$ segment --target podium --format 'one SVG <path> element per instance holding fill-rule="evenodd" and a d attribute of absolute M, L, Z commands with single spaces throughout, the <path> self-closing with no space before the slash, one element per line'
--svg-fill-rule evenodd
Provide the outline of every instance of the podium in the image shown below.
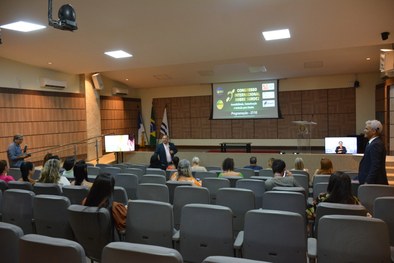
<path fill-rule="evenodd" d="M 295 121 L 291 122 L 296 125 L 297 133 L 297 150 L 298 152 L 307 153 L 311 153 L 311 141 L 312 129 L 314 125 L 317 125 L 317 123 L 312 121 L 304 121 L 300 120 L 302 121 Z"/>

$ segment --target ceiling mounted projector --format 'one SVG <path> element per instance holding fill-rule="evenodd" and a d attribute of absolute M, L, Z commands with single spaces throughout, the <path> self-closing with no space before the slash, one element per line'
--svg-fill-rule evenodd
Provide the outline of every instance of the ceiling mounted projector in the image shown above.
<path fill-rule="evenodd" d="M 48 0 L 48 21 L 49 25 L 62 30 L 73 31 L 78 29 L 76 21 L 76 15 L 75 11 L 71 5 L 69 4 L 62 5 L 59 10 L 58 13 L 59 20 L 56 20 L 52 19 L 52 0 Z"/>

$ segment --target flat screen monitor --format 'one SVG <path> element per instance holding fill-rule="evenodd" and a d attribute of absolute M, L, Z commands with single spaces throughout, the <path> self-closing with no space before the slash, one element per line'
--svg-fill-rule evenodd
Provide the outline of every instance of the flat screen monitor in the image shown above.
<path fill-rule="evenodd" d="M 346 149 L 346 154 L 356 154 L 357 152 L 357 137 L 326 137 L 325 140 L 325 153 L 336 153 L 336 149 L 339 145 L 340 141 L 342 144 Z"/>
<path fill-rule="evenodd" d="M 130 139 L 129 135 L 106 135 L 105 138 L 105 151 L 108 152 L 126 152 L 135 151 L 135 146 L 134 139 Z"/>

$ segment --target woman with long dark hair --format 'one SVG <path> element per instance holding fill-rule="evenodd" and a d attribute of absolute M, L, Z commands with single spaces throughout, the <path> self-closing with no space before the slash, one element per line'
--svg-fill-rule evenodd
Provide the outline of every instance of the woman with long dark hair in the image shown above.
<path fill-rule="evenodd" d="M 108 173 L 100 173 L 96 178 L 87 196 L 83 201 L 82 205 L 101 208 L 107 208 L 111 212 L 112 220 L 115 226 L 118 231 L 124 230 L 126 226 L 126 222 L 127 208 L 123 204 L 113 201 L 113 195 L 115 183 L 115 178 Z"/>
<path fill-rule="evenodd" d="M 346 204 L 359 204 L 359 202 L 357 198 L 352 194 L 351 181 L 350 177 L 346 173 L 338 171 L 333 174 L 330 177 L 329 183 L 327 188 L 328 196 L 325 201 L 326 202 Z"/>
<path fill-rule="evenodd" d="M 92 183 L 88 180 L 87 166 L 86 162 L 83 160 L 79 160 L 81 161 L 76 162 L 73 168 L 73 173 L 75 180 L 71 182 L 71 185 L 80 185 L 90 188 L 92 187 Z"/>
<path fill-rule="evenodd" d="M 33 178 L 32 180 L 33 173 L 34 175 L 35 168 L 34 164 L 31 162 L 22 162 L 21 167 L 20 165 L 21 177 L 18 181 L 22 181 L 29 182 L 33 185 L 34 185 L 36 181 Z"/>

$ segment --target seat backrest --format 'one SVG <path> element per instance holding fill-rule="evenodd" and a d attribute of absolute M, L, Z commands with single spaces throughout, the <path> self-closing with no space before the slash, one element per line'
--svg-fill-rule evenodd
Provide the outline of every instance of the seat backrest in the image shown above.
<path fill-rule="evenodd" d="M 374 217 L 377 218 L 382 219 L 387 225 L 389 230 L 390 244 L 392 246 L 394 246 L 394 197 L 380 197 L 375 199 L 374 206 Z"/>
<path fill-rule="evenodd" d="M 280 191 L 293 192 L 297 192 L 303 194 L 305 198 L 305 200 L 307 199 L 308 195 L 304 187 L 299 186 L 290 187 L 280 186 L 276 186 L 272 188 L 272 191 Z"/>
<path fill-rule="evenodd" d="M 100 167 L 98 168 L 103 169 L 107 167 L 111 167 L 113 165 L 109 164 L 104 164 L 98 163 L 94 166 L 96 167 Z"/>
<path fill-rule="evenodd" d="M 197 203 L 202 204 L 210 204 L 210 197 L 208 189 L 204 187 L 183 186 L 175 187 L 174 198 L 173 208 L 174 218 L 174 224 L 176 229 L 179 229 L 180 225 L 182 208 L 187 204 Z"/>
<path fill-rule="evenodd" d="M 236 182 L 236 188 L 240 188 L 252 190 L 255 196 L 255 204 L 256 208 L 262 208 L 262 203 L 263 195 L 265 191 L 265 183 L 263 180 L 249 179 L 241 179 Z"/>
<path fill-rule="evenodd" d="M 273 177 L 274 176 L 273 172 L 271 168 L 267 168 L 259 170 L 259 176 Z"/>
<path fill-rule="evenodd" d="M 319 224 L 319 229 L 317 247 L 317 259 L 319 263 L 344 262 L 358 262 L 362 263 L 373 262 L 390 262 L 390 251 L 389 238 L 386 224 L 380 219 L 359 216 L 343 215 L 328 215 L 321 218 Z"/>
<path fill-rule="evenodd" d="M 216 178 L 217 176 L 218 175 L 214 172 L 207 171 L 207 172 L 200 171 L 196 171 L 194 177 L 198 180 L 202 181 L 206 179 L 207 178 Z"/>
<path fill-rule="evenodd" d="M 89 190 L 87 187 L 78 185 L 79 186 L 74 185 L 70 185 L 68 186 L 64 186 L 62 187 L 63 195 L 69 199 L 71 204 L 82 204 L 83 199 L 86 197 L 89 191 Z"/>
<path fill-rule="evenodd" d="M 20 239 L 23 235 L 23 230 L 19 227 L 15 225 L 7 223 L 0 222 L 0 253 L 2 262 L 13 263 L 19 263 L 19 245 Z"/>
<path fill-rule="evenodd" d="M 32 177 L 33 180 L 38 180 L 41 174 L 41 170 L 39 169 L 35 169 L 33 174 Z"/>
<path fill-rule="evenodd" d="M 101 168 L 101 170 L 102 172 L 112 174 L 110 175 L 115 176 L 120 173 L 121 173 L 121 168 L 117 167 L 109 166 L 110 167 L 105 167 Z"/>
<path fill-rule="evenodd" d="M 238 233 L 239 231 L 243 230 L 244 226 L 244 218 L 247 211 L 255 209 L 255 197 L 253 191 L 248 189 L 236 188 L 220 188 L 217 194 L 216 204 L 219 205 L 228 207 L 232 210 L 233 216 L 233 229 L 234 233 Z"/>
<path fill-rule="evenodd" d="M 314 185 L 313 192 L 313 199 L 316 199 L 321 193 L 325 193 L 327 192 L 328 182 L 321 182 L 323 183 L 318 183 Z"/>
<path fill-rule="evenodd" d="M 74 241 L 69 240 L 61 238 L 55 238 L 42 235 L 33 234 L 29 234 L 20 238 L 20 263 L 37 263 L 48 262 L 67 263 L 71 262 L 76 263 L 85 263 L 86 261 L 85 253 L 81 245 Z"/>
<path fill-rule="evenodd" d="M 143 174 L 147 174 L 146 173 L 147 166 L 142 164 L 128 164 L 128 167 L 131 168 L 137 168 L 142 170 Z"/>
<path fill-rule="evenodd" d="M 9 167 L 7 174 L 11 176 L 16 180 L 19 180 L 17 179 L 21 178 L 21 173 L 20 168 L 15 168 L 11 167 L 10 169 Z"/>
<path fill-rule="evenodd" d="M 2 213 L 2 221 L 8 223 L 14 224 L 22 228 L 23 232 L 26 234 L 33 233 L 33 226 L 32 222 L 33 216 L 33 200 L 35 195 L 32 191 L 17 189 L 9 189 L 4 192 L 2 203 L 3 208 Z"/>
<path fill-rule="evenodd" d="M 123 173 L 126 168 L 127 168 L 129 167 L 125 164 L 120 164 L 122 163 L 118 164 L 113 164 L 112 167 L 117 167 L 121 169 L 121 173 Z"/>
<path fill-rule="evenodd" d="M 253 169 L 249 168 L 235 168 L 234 171 L 236 172 L 240 172 L 243 176 L 243 178 L 248 179 L 252 177 L 253 176 L 255 176 L 255 171 Z"/>
<path fill-rule="evenodd" d="M 125 241 L 133 243 L 137 243 L 161 246 L 172 248 L 172 237 L 174 233 L 173 216 L 172 206 L 168 203 L 146 200 L 130 200 L 128 206 L 126 224 L 126 234 Z"/>
<path fill-rule="evenodd" d="M 312 179 L 312 186 L 314 189 L 315 185 L 315 184 L 324 182 L 327 183 L 329 182 L 329 179 L 331 175 L 325 174 L 316 174 L 318 175 L 314 175 Z"/>
<path fill-rule="evenodd" d="M 138 180 L 138 176 L 134 174 L 131 174 L 119 173 L 114 176 L 115 180 L 115 186 L 120 186 L 124 188 L 126 190 L 128 198 L 131 199 L 137 199 L 137 192 Z"/>
<path fill-rule="evenodd" d="M 87 171 L 88 175 L 92 176 L 96 176 L 100 173 L 101 169 L 100 167 L 94 166 L 87 166 Z"/>
<path fill-rule="evenodd" d="M 300 214 L 304 219 L 306 223 L 306 204 L 304 195 L 298 192 L 276 191 L 269 191 L 264 193 L 263 198 L 263 209 L 278 210 L 293 212 Z"/>
<path fill-rule="evenodd" d="M 26 190 L 33 191 L 33 186 L 30 182 L 20 181 L 12 181 L 8 182 L 8 188 L 11 189 L 21 189 Z"/>
<path fill-rule="evenodd" d="M 165 185 L 166 183 L 166 177 L 162 175 L 154 174 L 146 174 L 142 176 L 140 180 L 140 184 L 145 183 L 150 183 L 161 184 Z"/>
<path fill-rule="evenodd" d="M 8 189 L 8 185 L 5 181 L 1 180 L 0 181 L 0 190 L 4 192 L 4 191 Z"/>
<path fill-rule="evenodd" d="M 219 171 L 223 169 L 219 166 L 206 166 L 204 167 L 208 170 L 206 171 Z"/>
<path fill-rule="evenodd" d="M 297 174 L 293 173 L 293 177 L 294 177 L 297 183 L 305 189 L 306 193 L 309 193 L 309 177 L 307 175 L 303 174 Z"/>
<path fill-rule="evenodd" d="M 126 242 L 112 242 L 106 246 L 103 250 L 102 259 L 101 263 L 110 263 L 115 262 L 119 263 L 140 262 L 170 263 L 183 263 L 182 257 L 180 253 L 174 249 L 170 248 L 162 247 L 151 245 L 130 243 Z"/>
<path fill-rule="evenodd" d="M 215 204 L 216 202 L 216 196 L 219 189 L 222 188 L 230 187 L 230 182 L 228 179 L 224 178 L 206 178 L 206 179 L 202 181 L 202 186 L 207 188 L 208 189 L 210 194 L 211 204 Z"/>
<path fill-rule="evenodd" d="M 169 192 L 168 188 L 165 184 L 147 183 L 142 183 L 137 186 L 137 195 L 138 199 L 148 200 L 164 202 L 169 203 Z"/>
<path fill-rule="evenodd" d="M 265 260 L 271 262 L 283 262 L 306 263 L 306 245 L 305 222 L 300 214 L 286 211 L 258 209 L 247 212 L 245 216 L 245 220 L 244 239 L 242 247 L 242 254 L 244 258 L 259 260 Z"/>
<path fill-rule="evenodd" d="M 113 227 L 111 220 L 110 212 L 106 208 L 90 207 L 79 205 L 70 205 L 68 208 L 68 219 L 77 242 L 84 248 L 86 255 L 93 260 L 100 261 L 102 249 L 113 240 Z"/>
<path fill-rule="evenodd" d="M 70 202 L 68 198 L 64 196 L 48 195 L 38 195 L 34 197 L 33 206 L 33 216 L 35 224 L 37 234 L 53 237 L 69 239 L 71 240 L 74 239 L 72 230 L 69 224 L 68 219 L 68 212 L 67 210 L 70 205 Z"/>
<path fill-rule="evenodd" d="M 128 201 L 128 196 L 126 191 L 123 187 L 119 186 L 115 186 L 114 189 L 113 197 L 113 201 L 127 205 Z"/>
<path fill-rule="evenodd" d="M 169 190 L 169 198 L 170 204 L 173 204 L 174 198 L 174 194 L 176 187 L 181 186 L 191 186 L 192 184 L 192 182 L 188 181 L 167 181 L 166 184 Z"/>
<path fill-rule="evenodd" d="M 222 256 L 234 256 L 233 245 L 232 212 L 230 208 L 222 206 L 205 204 L 188 204 L 183 207 L 182 211 L 180 229 L 180 251 L 185 261 L 196 262 L 202 262 L 206 257 L 215 255 Z"/>
<path fill-rule="evenodd" d="M 307 171 L 303 170 L 291 170 L 291 172 L 293 175 L 296 174 L 302 174 L 307 176 L 309 180 L 309 173 Z"/>
<path fill-rule="evenodd" d="M 367 215 L 367 211 L 365 207 L 361 205 L 343 204 L 324 202 L 322 202 L 317 205 L 316 211 L 316 215 L 314 227 L 315 236 L 317 236 L 318 232 L 319 224 L 321 218 L 326 215 L 331 215 L 335 214 L 342 215 L 352 215 L 365 216 Z"/>
<path fill-rule="evenodd" d="M 205 260 L 201 263 L 270 263 L 266 261 L 258 261 L 249 259 L 232 257 L 222 256 L 211 256 L 204 259 Z"/>
<path fill-rule="evenodd" d="M 166 171 L 163 170 L 158 168 L 146 168 L 145 174 L 154 174 L 166 176 Z"/>
<path fill-rule="evenodd" d="M 358 189 L 358 197 L 360 201 L 366 208 L 372 215 L 373 213 L 373 205 L 376 198 L 386 196 L 394 196 L 394 186 L 387 185 L 367 184 L 363 184 L 365 185 L 360 185 Z"/>
<path fill-rule="evenodd" d="M 52 183 L 38 183 L 38 182 L 34 184 L 33 190 L 36 195 L 41 194 L 58 195 L 62 195 L 62 191 L 61 188 L 58 184 Z"/>
<path fill-rule="evenodd" d="M 123 172 L 126 173 L 136 174 L 138 177 L 140 181 L 142 177 L 145 173 L 143 169 L 139 168 L 128 167 L 124 169 Z"/>

